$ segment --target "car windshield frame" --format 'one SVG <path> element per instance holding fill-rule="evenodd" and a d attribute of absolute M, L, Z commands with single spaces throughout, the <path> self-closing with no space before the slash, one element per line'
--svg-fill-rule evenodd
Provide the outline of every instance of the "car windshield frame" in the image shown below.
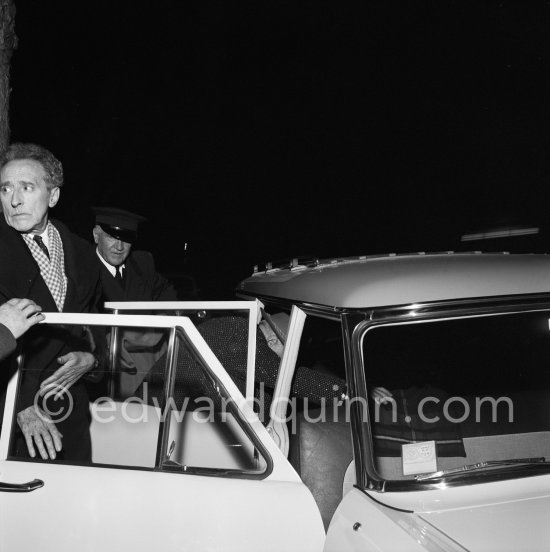
<path fill-rule="evenodd" d="M 413 474 L 409 479 L 384 479 L 377 471 L 374 463 L 373 434 L 372 424 L 368 412 L 368 396 L 363 354 L 363 340 L 369 331 L 385 326 L 405 325 L 415 323 L 450 321 L 493 316 L 503 316 L 522 313 L 547 312 L 550 320 L 550 295 L 534 297 L 530 296 L 491 299 L 483 298 L 479 300 L 402 305 L 398 307 L 351 312 L 343 315 L 344 328 L 348 336 L 349 350 L 348 354 L 350 358 L 348 372 L 351 401 L 350 408 L 351 422 L 356 427 L 354 448 L 357 467 L 357 486 L 362 489 L 393 492 L 426 490 L 440 488 L 442 481 L 445 486 L 456 486 L 537 475 L 549 472 L 540 463 L 534 470 L 531 464 L 523 468 L 486 470 L 455 475 L 448 478 L 415 478 Z"/>

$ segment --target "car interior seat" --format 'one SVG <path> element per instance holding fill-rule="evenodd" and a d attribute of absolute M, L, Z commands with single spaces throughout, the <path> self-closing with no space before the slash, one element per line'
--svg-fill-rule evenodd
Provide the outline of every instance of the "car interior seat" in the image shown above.
<path fill-rule="evenodd" d="M 296 416 L 295 431 L 291 431 L 289 460 L 313 495 L 320 510 L 324 525 L 326 530 L 338 505 L 342 498 L 342 492 L 346 471 L 353 459 L 351 430 L 344 403 L 336 409 L 330 407 L 306 410 Z"/>

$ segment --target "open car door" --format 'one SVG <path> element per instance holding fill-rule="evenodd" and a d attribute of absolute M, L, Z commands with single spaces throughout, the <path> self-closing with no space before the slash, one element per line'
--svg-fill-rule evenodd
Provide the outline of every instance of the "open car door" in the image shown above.
<path fill-rule="evenodd" d="M 201 550 L 301 550 L 322 550 L 325 535 L 320 515 L 313 498 L 244 397 L 188 316 L 47 314 L 45 324 L 101 328 L 107 339 L 114 327 L 130 332 L 159 332 L 165 344 L 134 392 L 122 394 L 111 380 L 119 375 L 117 371 L 108 372 L 90 404 L 92 456 L 86 463 L 22 458 L 13 447 L 17 436 L 16 407 L 25 366 L 15 374 L 8 387 L 0 443 L 0 549 L 12 551 L 44 550 L 67 551 L 81 550 L 100 551 Z"/>

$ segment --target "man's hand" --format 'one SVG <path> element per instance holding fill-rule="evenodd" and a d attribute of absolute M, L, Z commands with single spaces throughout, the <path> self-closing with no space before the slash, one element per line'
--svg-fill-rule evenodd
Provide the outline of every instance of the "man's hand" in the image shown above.
<path fill-rule="evenodd" d="M 45 316 L 41 313 L 41 308 L 33 301 L 29 299 L 23 299 L 13 298 L 0 306 L 0 323 L 5 325 L 10 331 L 16 339 L 22 335 L 30 328 L 39 322 L 44 320 Z"/>
<path fill-rule="evenodd" d="M 279 358 L 282 358 L 284 350 L 284 346 L 279 339 L 269 324 L 263 319 L 258 325 L 265 338 L 269 348 L 279 356 Z"/>
<path fill-rule="evenodd" d="M 69 390 L 70 387 L 93 367 L 95 363 L 95 358 L 90 352 L 71 352 L 58 358 L 57 361 L 61 365 L 59 369 L 55 371 L 53 375 L 43 381 L 40 386 L 40 395 L 43 396 L 47 393 L 51 393 L 53 389 L 58 389 L 55 395 L 56 398 L 60 397 Z"/>
<path fill-rule="evenodd" d="M 371 398 L 378 404 L 389 404 L 393 402 L 393 395 L 390 391 L 383 387 L 375 387 L 371 392 Z"/>
<path fill-rule="evenodd" d="M 25 438 L 29 454 L 33 459 L 36 455 L 35 446 L 38 448 L 41 458 L 45 460 L 50 459 L 55 460 L 57 452 L 61 451 L 62 447 L 62 434 L 59 432 L 49 416 L 41 409 L 37 406 L 33 405 L 23 410 L 17 414 L 17 418 L 18 424 Z"/>

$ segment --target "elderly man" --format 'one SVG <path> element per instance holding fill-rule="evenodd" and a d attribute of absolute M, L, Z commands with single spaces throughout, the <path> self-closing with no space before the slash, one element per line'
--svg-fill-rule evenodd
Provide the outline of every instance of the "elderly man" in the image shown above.
<path fill-rule="evenodd" d="M 93 237 L 96 244 L 97 262 L 100 268 L 102 288 L 102 302 L 109 301 L 175 301 L 177 297 L 176 291 L 166 278 L 157 272 L 152 254 L 146 251 L 132 249 L 138 234 L 138 225 L 147 219 L 139 215 L 122 209 L 110 207 L 95 207 L 96 223 L 93 229 Z M 148 373 L 150 368 L 166 349 L 166 344 L 162 332 L 151 329 L 147 331 L 121 331 L 121 369 L 118 389 L 122 396 L 130 396 Z"/>
<path fill-rule="evenodd" d="M 93 312 L 96 308 L 100 289 L 98 268 L 90 244 L 69 231 L 63 224 L 50 218 L 49 211 L 59 200 L 63 177 L 62 165 L 51 152 L 38 145 L 21 143 L 15 143 L 10 146 L 0 159 L 0 198 L 3 214 L 0 218 L 0 301 L 16 297 L 26 297 L 35 301 L 47 312 Z M 62 328 L 38 325 L 30 330 L 25 337 L 23 378 L 17 405 L 17 420 L 22 434 L 15 446 L 15 454 L 36 457 L 36 448 L 43 459 L 57 459 L 87 462 L 91 457 L 89 400 L 82 376 L 98 364 L 86 329 L 75 327 Z M 57 421 L 48 416 L 48 412 L 64 413 Z M 51 404 L 51 389 L 58 390 L 55 394 L 56 402 Z"/>
<path fill-rule="evenodd" d="M 27 299 L 23 299 L 13 298 L 0 306 L 0 360 L 2 360 L 16 349 L 16 339 L 22 335 L 33 326 L 45 318 L 39 306 L 31 300 Z"/>
<path fill-rule="evenodd" d="M 103 301 L 168 301 L 177 299 L 175 290 L 168 280 L 157 272 L 152 254 L 147 251 L 137 251 L 132 249 L 133 245 L 137 238 L 138 224 L 146 219 L 141 216 L 122 209 L 107 207 L 95 207 L 96 224 L 93 230 L 93 237 L 97 247 L 97 256 L 100 261 Z"/>

